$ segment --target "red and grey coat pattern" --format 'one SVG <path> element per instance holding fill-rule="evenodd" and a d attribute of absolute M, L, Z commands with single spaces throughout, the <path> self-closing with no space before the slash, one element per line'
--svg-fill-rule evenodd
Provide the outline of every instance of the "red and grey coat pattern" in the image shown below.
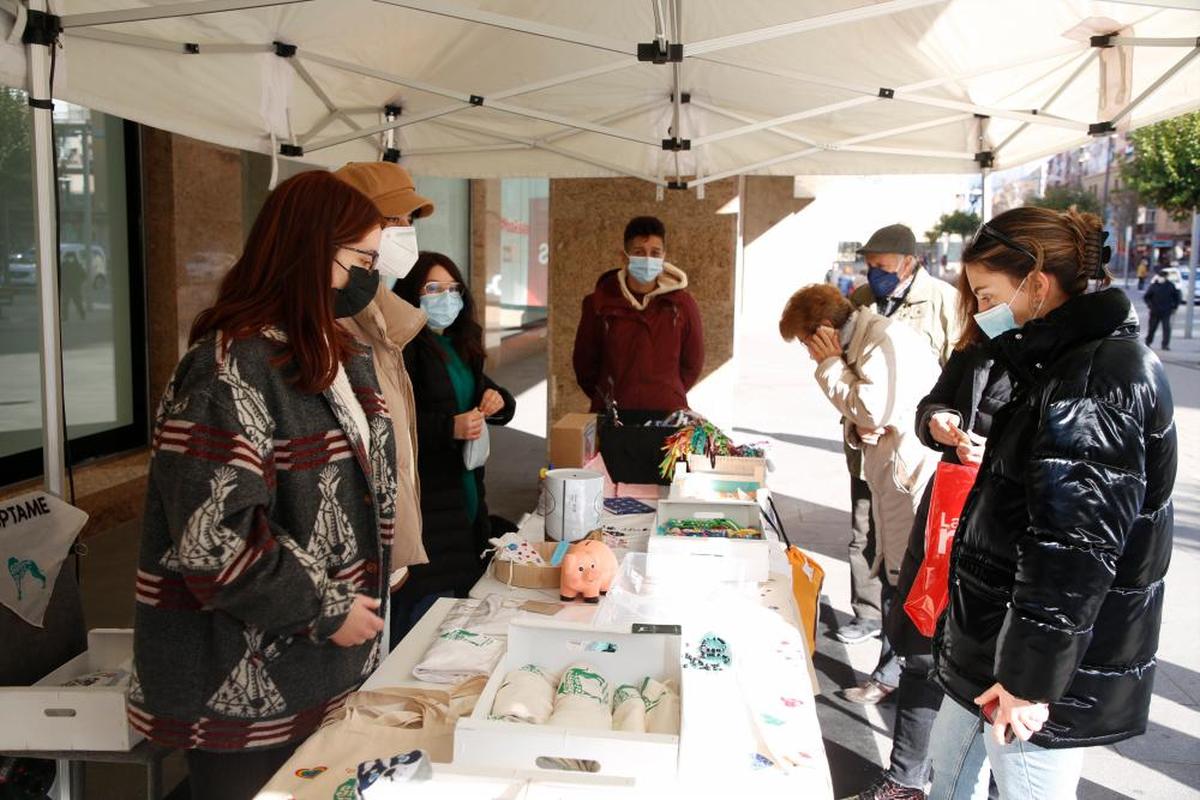
<path fill-rule="evenodd" d="M 153 448 L 136 592 L 134 680 L 128 710 L 133 726 L 155 741 L 184 749 L 227 750 L 278 745 L 305 737 L 376 667 L 380 657 L 380 640 L 344 649 L 328 640 L 343 622 L 357 593 L 385 601 L 396 490 L 393 430 L 368 351 L 353 356 L 342 366 L 370 425 L 370 442 L 364 441 L 348 409 L 333 390 L 307 395 L 290 384 L 287 367 L 277 364 L 285 334 L 270 329 L 257 336 L 232 341 L 216 334 L 203 338 L 182 359 L 160 405 L 153 432 Z"/>

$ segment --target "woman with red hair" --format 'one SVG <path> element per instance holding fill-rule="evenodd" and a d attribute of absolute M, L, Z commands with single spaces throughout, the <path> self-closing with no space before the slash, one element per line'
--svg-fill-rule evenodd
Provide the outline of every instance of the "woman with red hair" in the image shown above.
<path fill-rule="evenodd" d="M 156 419 L 137 586 L 134 668 L 128 712 L 133 726 L 154 741 L 187 750 L 192 798 L 250 799 L 320 722 L 378 664 L 395 502 L 394 441 L 370 353 L 336 323 L 363 309 L 375 294 L 382 218 L 367 197 L 326 172 L 308 172 L 284 182 L 269 196 L 250 233 L 244 252 L 222 282 L 217 299 L 193 324 L 189 349 L 167 387 Z"/>

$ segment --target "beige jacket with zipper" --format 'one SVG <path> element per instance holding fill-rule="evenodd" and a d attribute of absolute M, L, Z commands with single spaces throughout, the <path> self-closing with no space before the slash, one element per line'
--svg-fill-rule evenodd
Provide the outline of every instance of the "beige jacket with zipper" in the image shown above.
<path fill-rule="evenodd" d="M 942 367 L 947 362 L 960 335 L 960 327 L 957 314 L 958 290 L 946 281 L 933 276 L 923 267 L 917 266 L 912 283 L 899 306 L 889 318 L 906 324 L 919 334 L 923 342 L 937 358 Z M 868 307 L 875 309 L 875 299 L 869 285 L 865 284 L 854 291 L 849 298 L 855 308 Z M 864 478 L 861 454 L 848 446 L 845 451 L 849 473 L 854 477 Z"/>
<path fill-rule="evenodd" d="M 845 444 L 862 455 L 863 473 L 872 494 L 872 512 L 878 539 L 876 570 L 884 566 L 889 584 L 895 586 L 911 530 L 924 488 L 935 472 L 941 454 L 924 446 L 912 428 L 917 406 L 940 375 L 939 362 L 920 335 L 907 325 L 888 319 L 868 307 L 857 310 L 849 320 L 849 342 L 842 357 L 828 357 L 815 368 L 818 386 L 843 417 Z M 857 430 L 886 429 L 876 440 L 864 441 Z"/>
<path fill-rule="evenodd" d="M 419 479 L 417 465 L 416 414 L 412 386 L 402 355 L 404 347 L 415 338 L 426 324 L 426 315 L 381 284 L 375 298 L 363 311 L 351 318 L 340 320 L 343 327 L 361 341 L 372 347 L 375 371 L 392 419 L 395 433 L 397 486 L 395 535 L 391 559 L 391 569 L 429 562 L 422 541 Z"/>

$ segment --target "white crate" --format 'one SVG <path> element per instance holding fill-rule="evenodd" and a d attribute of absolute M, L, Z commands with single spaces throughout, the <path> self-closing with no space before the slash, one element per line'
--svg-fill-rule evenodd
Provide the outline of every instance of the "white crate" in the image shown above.
<path fill-rule="evenodd" d="M 133 631 L 126 629 L 96 629 L 88 632 L 88 649 L 30 687 L 0 687 L 0 750 L 10 751 L 33 750 L 128 751 L 145 738 L 128 724 L 126 713 L 127 680 L 116 686 L 66 687 L 61 685 L 74 678 L 101 670 L 130 669 L 133 652 Z"/>
<path fill-rule="evenodd" d="M 588 662 L 615 687 L 626 684 L 639 684 L 646 676 L 681 684 L 680 636 L 660 633 L 633 633 L 550 621 L 523 620 L 510 624 L 507 652 L 489 679 L 472 715 L 458 721 L 455 732 L 454 765 L 536 771 L 549 776 L 564 774 L 539 763 L 539 759 L 573 759 L 594 762 L 598 767 L 592 774 L 604 778 L 625 778 L 652 783 L 676 779 L 680 736 L 534 725 L 489 719 L 497 691 L 508 672 L 533 663 L 549 672 L 560 673 L 576 662 Z M 616 651 L 587 650 L 587 645 L 594 642 L 612 643 Z"/>
<path fill-rule="evenodd" d="M 770 550 L 772 543 L 765 538 L 753 540 L 670 536 L 657 533 L 669 519 L 729 519 L 737 524 L 762 530 L 761 510 L 757 502 L 743 501 L 708 502 L 689 500 L 664 500 L 659 502 L 655 532 L 650 537 L 647 552 L 651 554 L 668 553 L 707 556 L 728 561 L 728 580 L 743 580 L 760 583 L 770 579 Z"/>

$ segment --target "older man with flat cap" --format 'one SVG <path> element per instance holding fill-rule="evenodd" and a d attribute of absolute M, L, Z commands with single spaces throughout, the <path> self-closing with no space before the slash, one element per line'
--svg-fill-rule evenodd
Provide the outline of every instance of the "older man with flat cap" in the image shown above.
<path fill-rule="evenodd" d="M 880 314 L 905 323 L 918 332 L 944 367 L 960 335 L 957 313 L 957 290 L 948 283 L 932 276 L 920 264 L 916 256 L 916 239 L 911 229 L 899 223 L 878 229 L 858 252 L 868 265 L 868 282 L 853 292 L 850 298 L 854 307 L 873 306 Z M 891 601 L 895 579 L 881 581 L 873 569 L 877 548 L 871 510 L 871 493 L 864 478 L 861 452 L 846 444 L 845 451 L 851 477 L 852 537 L 849 546 L 852 604 L 856 618 L 836 631 L 837 638 L 847 644 L 857 644 L 879 636 L 882 645 L 880 660 L 870 679 L 865 684 L 845 691 L 844 696 L 855 703 L 874 704 L 888 696 L 898 686 L 902 665 L 882 631 L 882 620 Z"/>
<path fill-rule="evenodd" d="M 426 325 L 426 314 L 392 293 L 391 288 L 395 281 L 406 276 L 416 261 L 419 252 L 413 220 L 433 215 L 434 204 L 416 192 L 413 179 L 403 167 L 389 162 L 349 163 L 333 174 L 360 191 L 373 201 L 384 220 L 377 267 L 380 279 L 373 299 L 354 316 L 339 319 L 339 323 L 359 340 L 371 346 L 376 373 L 393 422 L 397 473 L 395 527 L 391 562 L 394 568 L 429 563 L 422 542 L 422 525 L 417 467 L 416 413 L 411 381 L 405 367 L 402 350 Z M 391 647 L 399 643 L 393 637 Z"/>

